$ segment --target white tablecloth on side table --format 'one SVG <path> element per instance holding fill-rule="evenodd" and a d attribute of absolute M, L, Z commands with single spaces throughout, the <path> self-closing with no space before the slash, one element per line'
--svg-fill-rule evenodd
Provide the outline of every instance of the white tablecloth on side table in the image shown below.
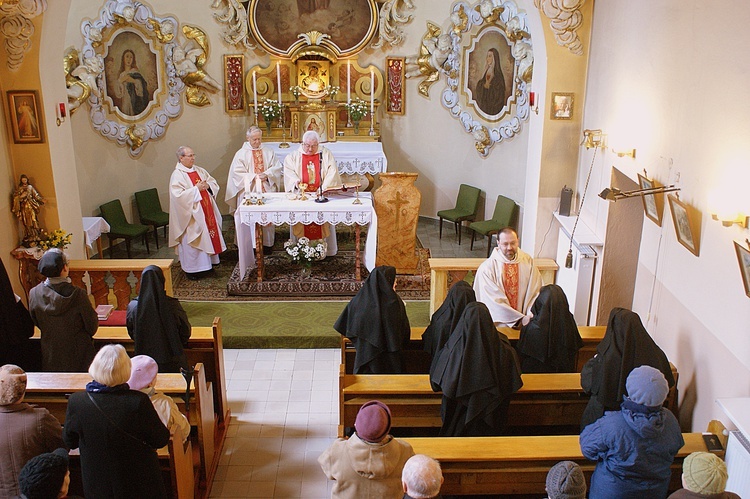
<path fill-rule="evenodd" d="M 330 223 L 334 225 L 341 224 L 351 226 L 355 224 L 362 226 L 369 225 L 364 251 L 364 263 L 368 271 L 374 269 L 377 237 L 377 219 L 372 202 L 371 193 L 367 192 L 358 194 L 362 204 L 352 204 L 355 198 L 355 192 L 328 194 L 328 203 L 316 203 L 312 194 L 307 201 L 289 200 L 287 193 L 265 193 L 265 205 L 240 205 L 241 224 L 236 228 L 238 241 L 251 241 L 250 245 L 238 243 L 239 262 L 243 277 L 248 268 L 255 268 L 254 246 L 255 240 L 255 224 L 266 225 L 270 224 L 277 225 L 301 223 L 307 225 L 314 223 Z"/>
<path fill-rule="evenodd" d="M 97 246 L 101 259 L 101 245 L 99 240 L 102 233 L 108 233 L 110 230 L 110 225 L 101 217 L 82 217 L 82 221 L 84 233 L 84 240 L 85 244 L 89 249 L 93 249 L 93 244 L 95 240 L 99 243 Z"/>

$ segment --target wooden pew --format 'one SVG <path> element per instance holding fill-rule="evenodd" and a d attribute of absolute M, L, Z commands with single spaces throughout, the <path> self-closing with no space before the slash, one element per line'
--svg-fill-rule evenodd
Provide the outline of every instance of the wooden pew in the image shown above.
<path fill-rule="evenodd" d="M 180 441 L 176 441 L 172 435 L 167 446 L 157 451 L 159 461 L 168 496 L 174 499 L 194 499 L 198 497 L 205 497 L 208 495 L 196 494 L 191 441 L 189 439 L 184 444 Z M 70 493 L 83 497 L 83 490 L 79 449 L 69 451 L 70 485 Z"/>
<path fill-rule="evenodd" d="M 469 272 L 475 273 L 480 264 L 486 260 L 485 258 L 431 258 L 428 260 L 431 272 L 430 295 L 430 317 L 436 311 L 445 299 L 450 283 L 464 279 Z M 533 263 L 542 275 L 543 284 L 553 284 L 559 267 L 553 259 L 535 258 Z"/>
<path fill-rule="evenodd" d="M 358 411 L 362 404 L 371 400 L 380 400 L 388 405 L 392 413 L 392 427 L 397 428 L 421 429 L 428 432 L 443 425 L 440 414 L 442 393 L 432 391 L 428 375 L 358 375 L 346 374 L 342 364 L 339 375 L 339 417 L 338 436 L 343 437 L 347 427 L 353 427 Z M 532 431 L 577 433 L 583 412 L 590 398 L 580 386 L 580 373 L 562 373 L 558 374 L 522 374 L 523 387 L 511 397 L 507 424 L 510 432 L 527 432 Z M 670 390 L 665 406 L 678 416 L 676 387 Z M 678 379 L 676 368 L 672 365 L 674 377 Z"/>
<path fill-rule="evenodd" d="M 193 327 L 185 352 L 190 365 L 203 364 L 207 382 L 211 385 L 213 392 L 214 406 L 217 412 L 217 421 L 223 433 L 227 430 L 230 417 L 230 410 L 226 396 L 226 381 L 223 352 L 223 345 L 221 319 L 216 316 L 211 327 Z M 100 327 L 93 338 L 97 350 L 107 344 L 122 344 L 132 357 L 133 353 L 134 343 L 127 333 L 127 328 L 123 326 L 112 326 L 108 327 Z M 33 339 L 40 339 L 40 332 L 36 327 Z"/>
<path fill-rule="evenodd" d="M 447 437 L 403 438 L 414 447 L 415 453 L 430 455 L 440 462 L 444 479 L 441 495 L 516 494 L 536 494 L 538 498 L 545 493 L 545 483 L 548 470 L 559 461 L 566 460 L 574 461 L 580 465 L 589 483 L 596 463 L 585 459 L 581 453 L 578 435 L 558 435 L 552 436 L 486 437 Z M 671 468 L 672 474 L 670 492 L 681 488 L 682 462 L 690 453 L 707 450 L 701 433 L 683 433 L 685 444 L 678 453 Z"/>
<path fill-rule="evenodd" d="M 411 327 L 411 338 L 408 346 L 404 351 L 404 365 L 408 374 L 423 374 L 428 373 L 431 360 L 429 355 L 423 349 L 422 335 L 426 327 Z M 584 364 L 596 354 L 596 348 L 606 332 L 606 326 L 578 326 L 584 345 L 578 352 L 576 359 L 576 372 L 580 372 Z M 356 352 L 352 343 L 346 338 L 342 336 L 341 348 L 342 352 L 342 362 L 345 366 L 347 374 L 353 374 L 353 369 Z M 517 342 L 521 331 L 507 327 L 499 327 L 498 330 L 507 336 L 514 347 Z"/>
<path fill-rule="evenodd" d="M 206 382 L 204 365 L 197 363 L 190 387 L 191 394 L 190 411 L 187 415 L 191 425 L 196 428 L 197 446 L 199 454 L 198 479 L 199 489 L 209 491 L 218 466 L 218 462 L 222 451 L 226 431 L 218 431 L 213 403 L 213 396 L 211 384 Z M 91 377 L 88 373 L 43 373 L 29 372 L 27 376 L 27 389 L 24 401 L 47 408 L 60 422 L 64 423 L 68 397 L 72 393 L 84 390 Z M 184 395 L 186 391 L 186 382 L 180 373 L 159 373 L 157 377 L 156 390 L 172 397 L 184 413 L 185 412 Z"/>

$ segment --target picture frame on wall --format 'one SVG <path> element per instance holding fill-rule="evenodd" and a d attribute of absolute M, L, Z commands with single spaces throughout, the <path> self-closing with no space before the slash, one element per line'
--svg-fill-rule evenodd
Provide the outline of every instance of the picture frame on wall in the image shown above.
<path fill-rule="evenodd" d="M 747 296 L 750 297 L 750 250 L 742 244 L 734 240 L 736 255 L 737 253 L 738 262 L 745 291 Z"/>
<path fill-rule="evenodd" d="M 692 207 L 683 202 L 676 195 L 669 195 L 668 197 L 677 240 L 695 256 L 699 256 L 700 250 L 700 212 Z"/>
<path fill-rule="evenodd" d="M 406 96 L 405 87 L 405 57 L 386 57 L 386 82 L 385 86 L 386 92 L 386 111 L 388 114 L 401 115 L 405 115 L 405 100 Z"/>
<path fill-rule="evenodd" d="M 230 115 L 244 115 L 246 107 L 246 100 L 244 88 L 244 55 L 240 54 L 224 54 L 224 81 L 225 103 L 225 112 Z"/>
<path fill-rule="evenodd" d="M 18 91 L 8 91 L 7 94 L 11 127 L 14 143 L 18 144 L 31 143 L 44 143 L 43 124 L 43 117 L 40 111 L 38 92 L 35 90 L 20 90 Z"/>
<path fill-rule="evenodd" d="M 572 93 L 553 92 L 551 100 L 550 119 L 555 120 L 571 120 L 573 116 L 574 102 L 574 94 Z"/>
<path fill-rule="evenodd" d="M 655 193 L 653 194 L 645 194 L 641 195 L 645 215 L 658 226 L 662 226 L 662 221 L 664 202 L 664 193 Z M 639 184 L 641 189 L 651 189 L 662 186 L 658 182 L 638 173 Z"/>

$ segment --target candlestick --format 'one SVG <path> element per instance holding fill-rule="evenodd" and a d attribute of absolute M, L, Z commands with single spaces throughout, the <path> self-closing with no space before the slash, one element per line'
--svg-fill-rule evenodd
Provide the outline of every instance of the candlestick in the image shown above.
<path fill-rule="evenodd" d="M 280 67 L 280 63 L 277 62 L 277 66 L 276 70 L 277 74 L 277 83 L 278 99 L 278 103 L 280 107 L 282 103 L 281 90 L 281 84 Z"/>
<path fill-rule="evenodd" d="M 256 127 L 258 124 L 258 109 L 257 94 L 257 90 L 256 71 L 254 70 L 252 75 L 253 79 L 253 89 L 254 107 L 255 121 Z"/>
<path fill-rule="evenodd" d="M 371 76 L 371 93 L 370 97 L 371 111 L 371 120 L 374 119 L 374 97 L 375 87 L 374 72 L 374 68 L 371 68 L 371 72 L 370 70 Z"/>
<path fill-rule="evenodd" d="M 347 103 L 351 103 L 351 61 L 347 61 Z"/>

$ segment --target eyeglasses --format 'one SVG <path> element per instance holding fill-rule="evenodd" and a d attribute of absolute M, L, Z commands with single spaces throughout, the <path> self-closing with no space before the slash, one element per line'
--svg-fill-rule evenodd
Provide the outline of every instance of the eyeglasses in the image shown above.
<path fill-rule="evenodd" d="M 186 157 L 190 157 L 194 158 L 197 156 L 194 154 L 187 154 L 183 156 Z"/>

